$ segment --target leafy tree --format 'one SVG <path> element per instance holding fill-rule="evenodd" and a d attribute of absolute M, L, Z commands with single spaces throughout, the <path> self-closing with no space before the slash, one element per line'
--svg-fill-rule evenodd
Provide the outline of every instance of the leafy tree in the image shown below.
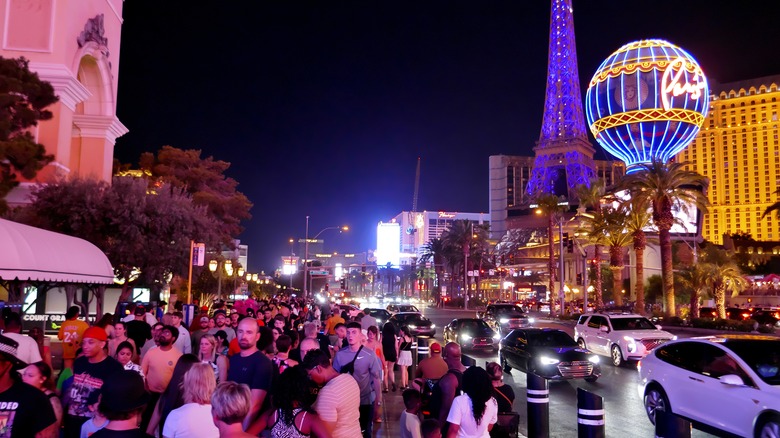
<path fill-rule="evenodd" d="M 440 238 L 434 238 L 423 245 L 419 262 L 423 265 L 429 263 L 433 263 L 436 280 L 435 294 L 437 302 L 440 299 L 441 289 L 443 278 L 443 271 L 445 255 L 445 246 L 444 241 Z"/>
<path fill-rule="evenodd" d="M 605 209 L 607 230 L 605 234 L 606 242 L 609 247 L 610 259 L 610 270 L 612 271 L 613 291 L 615 306 L 622 306 L 622 292 L 624 261 L 624 253 L 623 248 L 633 243 L 633 239 L 626 226 L 626 212 L 621 209 Z"/>
<path fill-rule="evenodd" d="M 609 244 L 606 238 L 607 231 L 609 226 L 605 209 L 600 208 L 591 212 L 580 213 L 581 222 L 577 234 L 583 237 L 587 245 L 594 245 L 594 261 L 593 265 L 594 277 L 594 282 L 595 308 L 601 308 L 604 306 L 601 263 L 601 247 Z"/>
<path fill-rule="evenodd" d="M 238 182 L 231 178 L 224 176 L 231 164 L 211 157 L 201 158 L 201 150 L 184 150 L 164 145 L 156 156 L 151 153 L 143 153 L 140 159 L 140 167 L 152 175 L 151 186 L 156 185 L 160 181 L 181 189 L 192 196 L 193 204 L 205 206 L 208 213 L 219 225 L 219 242 L 232 248 L 233 240 L 243 231 L 240 222 L 251 218 L 249 211 L 253 205 L 246 196 L 237 190 Z"/>
<path fill-rule="evenodd" d="M 690 203 L 706 214 L 708 202 L 706 197 L 698 188 L 708 186 L 707 179 L 695 172 L 686 170 L 684 163 L 670 162 L 663 162 L 654 158 L 652 162 L 640 165 L 638 171 L 625 177 L 621 183 L 622 187 L 628 188 L 636 196 L 646 199 L 652 206 L 653 211 L 652 215 L 654 224 L 658 228 L 660 245 L 665 303 L 665 314 L 670 317 L 676 315 L 672 253 L 671 228 L 675 222 L 673 207 L 680 210 L 685 210 Z"/>
<path fill-rule="evenodd" d="M 23 58 L 11 59 L 0 57 L 0 214 L 6 213 L 8 207 L 5 198 L 11 190 L 19 184 L 17 178 L 18 174 L 27 179 L 33 179 L 39 170 L 52 161 L 54 157 L 46 154 L 44 145 L 37 143 L 29 129 L 42 120 L 52 119 L 52 113 L 45 109 L 58 100 L 51 85 L 47 82 L 41 81 L 36 72 L 29 71 L 29 61 Z"/>
<path fill-rule="evenodd" d="M 678 282 L 690 291 L 690 318 L 699 318 L 699 304 L 700 298 L 707 288 L 709 281 L 709 277 L 712 273 L 711 266 L 702 263 L 698 263 L 691 266 L 686 267 L 677 274 Z"/>
<path fill-rule="evenodd" d="M 41 186 L 33 193 L 33 202 L 18 212 L 18 219 L 25 223 L 87 240 L 94 244 L 106 254 L 123 286 L 120 301 L 128 299 L 133 285 L 142 284 L 157 292 L 169 281 L 172 275 L 183 275 L 187 273 L 190 239 L 208 240 L 216 225 L 204 213 L 204 208 L 193 205 L 192 198 L 181 190 L 162 184 L 156 192 L 148 191 L 146 181 L 127 177 L 115 177 L 112 184 L 88 179 L 77 179 Z"/>
<path fill-rule="evenodd" d="M 459 274 L 463 275 L 465 287 L 467 277 L 464 271 L 474 267 L 481 268 L 482 264 L 486 261 L 488 245 L 487 241 L 488 233 L 488 229 L 484 226 L 469 220 L 455 220 L 446 231 L 442 233 L 441 238 L 444 243 L 446 257 L 448 260 L 448 265 L 455 270 Z M 467 306 L 470 291 L 466 288 L 464 291 L 464 306 Z M 466 263 L 468 257 L 468 265 Z"/>
<path fill-rule="evenodd" d="M 548 219 L 548 236 L 549 254 L 548 267 L 550 279 L 549 278 L 550 304 L 550 315 L 555 316 L 555 275 L 556 269 L 554 243 L 554 232 L 556 221 L 562 220 L 561 216 L 565 210 L 565 206 L 561 205 L 561 200 L 553 194 L 543 194 L 538 196 L 535 200 L 538 206 L 538 211 Z M 559 297 L 561 313 L 563 313 L 565 306 L 563 300 L 563 291 L 559 291 Z M 562 253 L 559 257 L 563 257 Z M 563 276 L 563 273 L 558 274 Z"/>
<path fill-rule="evenodd" d="M 631 235 L 633 248 L 635 252 L 636 263 L 635 264 L 635 275 L 636 279 L 635 290 L 636 301 L 635 306 L 636 311 L 641 314 L 645 314 L 644 285 L 644 252 L 646 248 L 648 239 L 644 230 L 652 225 L 652 218 L 649 210 L 650 206 L 646 199 L 638 196 L 634 196 L 629 193 L 629 199 L 621 203 L 620 208 L 625 214 L 625 229 Z"/>
<path fill-rule="evenodd" d="M 707 283 L 712 292 L 719 318 L 726 319 L 725 306 L 725 296 L 726 292 L 731 292 L 732 296 L 736 295 L 748 285 L 748 281 L 743 278 L 741 271 L 728 252 L 722 249 L 711 247 L 704 252 L 702 260 L 707 265 Z"/>

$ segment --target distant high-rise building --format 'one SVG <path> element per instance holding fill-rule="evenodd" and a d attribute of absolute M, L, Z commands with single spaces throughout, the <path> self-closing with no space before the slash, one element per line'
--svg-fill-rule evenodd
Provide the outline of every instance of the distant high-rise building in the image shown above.
<path fill-rule="evenodd" d="M 697 172 L 711 180 L 706 193 L 710 201 L 709 213 L 704 216 L 702 237 L 717 244 L 723 243 L 723 233 L 747 232 L 757 240 L 780 240 L 780 224 L 774 215 L 762 218 L 765 209 L 780 200 L 775 192 L 780 186 L 780 142 L 778 138 L 778 107 L 780 75 L 722 84 L 711 83 L 710 111 L 700 132 L 693 142 L 674 158 L 679 162 L 688 163 L 688 169 Z"/>
<path fill-rule="evenodd" d="M 526 188 L 526 193 L 531 196 L 541 193 L 552 193 L 574 201 L 576 186 L 589 183 L 596 175 L 595 164 L 593 158 L 595 150 L 588 139 L 583 110 L 578 73 L 572 4 L 572 0 L 552 0 L 548 56 L 548 68 L 543 120 L 540 136 L 534 151 L 535 157 L 530 179 Z"/>

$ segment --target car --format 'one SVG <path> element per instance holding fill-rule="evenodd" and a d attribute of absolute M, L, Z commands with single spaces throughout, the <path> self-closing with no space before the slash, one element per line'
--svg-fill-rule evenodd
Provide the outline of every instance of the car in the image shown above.
<path fill-rule="evenodd" d="M 367 308 L 363 310 L 369 310 L 369 315 L 373 317 L 377 320 L 377 325 L 382 328 L 382 324 L 388 321 L 391 315 L 387 310 L 379 308 Z"/>
<path fill-rule="evenodd" d="M 770 336 L 727 334 L 700 338 L 691 338 L 668 342 L 657 348 L 640 362 L 638 367 L 640 379 L 639 392 L 649 419 L 655 424 L 655 416 L 658 411 L 670 412 L 690 420 L 697 428 L 720 435 L 725 434 L 747 437 L 776 437 L 780 431 L 780 338 Z"/>
<path fill-rule="evenodd" d="M 477 349 L 488 349 L 497 350 L 500 337 L 484 320 L 477 318 L 462 318 L 458 319 L 453 319 L 443 330 L 443 339 L 445 343 L 450 342 L 454 342 L 459 344 L 464 349 L 476 350 Z"/>
<path fill-rule="evenodd" d="M 434 337 L 435 333 L 435 324 L 430 320 L 418 312 L 400 312 L 391 316 L 388 320 L 388 322 L 392 323 L 396 329 L 403 328 L 407 329 L 412 336 Z"/>
<path fill-rule="evenodd" d="M 492 304 L 488 305 L 482 317 L 491 328 L 502 336 L 507 334 L 513 329 L 525 327 L 529 327 L 535 320 L 529 317 L 519 306 L 507 303 L 500 304 Z M 477 315 L 478 319 L 481 316 Z"/>
<path fill-rule="evenodd" d="M 768 325 L 774 327 L 780 327 L 780 311 L 776 308 L 761 308 L 753 311 L 750 319 L 753 319 L 761 325 Z"/>
<path fill-rule="evenodd" d="M 640 360 L 656 347 L 668 341 L 677 338 L 672 334 L 662 330 L 645 317 L 641 315 L 629 313 L 620 313 L 603 312 L 599 313 L 581 315 L 574 329 L 574 337 L 581 348 L 589 350 L 597 354 L 610 357 L 613 365 L 617 367 L 628 361 L 636 361 Z"/>
<path fill-rule="evenodd" d="M 726 315 L 726 319 L 735 320 L 746 320 L 751 319 L 751 313 L 749 309 L 737 308 L 733 307 L 725 308 Z M 703 307 L 699 309 L 699 318 L 709 318 L 714 319 L 718 318 L 717 309 L 712 307 Z"/>
<path fill-rule="evenodd" d="M 346 311 L 349 317 L 352 318 L 356 317 L 358 314 L 362 312 L 357 306 L 350 304 L 339 304 L 337 305 L 341 312 L 342 312 Z"/>
<path fill-rule="evenodd" d="M 420 313 L 419 309 L 416 306 L 408 304 L 391 304 L 386 307 L 386 310 L 392 314 L 403 312 L 409 312 Z"/>
<path fill-rule="evenodd" d="M 547 379 L 556 380 L 577 379 L 581 378 L 589 382 L 595 382 L 601 375 L 600 360 L 598 355 L 580 347 L 572 337 L 562 330 L 545 328 L 514 329 L 500 341 L 499 354 L 499 361 L 503 369 L 507 372 L 513 368 L 528 373 L 532 373 Z"/>

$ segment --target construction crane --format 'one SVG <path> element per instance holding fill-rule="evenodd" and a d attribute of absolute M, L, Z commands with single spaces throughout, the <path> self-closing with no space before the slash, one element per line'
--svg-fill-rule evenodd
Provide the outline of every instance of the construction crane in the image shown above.
<path fill-rule="evenodd" d="M 411 235 L 415 234 L 417 230 L 415 227 L 416 216 L 417 210 L 417 204 L 419 192 L 420 174 L 421 159 L 418 156 L 417 162 L 415 180 L 413 198 L 412 204 L 412 208 L 409 215 L 409 224 L 406 230 L 407 234 Z"/>

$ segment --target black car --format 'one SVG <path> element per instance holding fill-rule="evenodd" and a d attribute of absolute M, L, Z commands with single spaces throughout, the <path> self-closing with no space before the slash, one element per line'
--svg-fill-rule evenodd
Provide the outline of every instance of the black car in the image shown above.
<path fill-rule="evenodd" d="M 412 336 L 422 336 L 433 337 L 435 334 L 435 324 L 430 320 L 419 313 L 415 312 L 400 312 L 391 316 L 388 321 L 393 324 L 396 329 L 403 328 L 407 329 Z"/>
<path fill-rule="evenodd" d="M 368 308 L 363 310 L 369 310 L 369 315 L 377 319 L 377 326 L 381 327 L 384 323 L 388 321 L 391 316 L 390 312 L 384 309 L 378 308 Z"/>
<path fill-rule="evenodd" d="M 774 309 L 767 308 L 763 309 L 755 309 L 750 317 L 761 325 L 769 325 L 775 327 L 780 327 L 780 310 Z"/>
<path fill-rule="evenodd" d="M 484 320 L 475 318 L 463 318 L 455 319 L 443 328 L 443 339 L 445 343 L 450 342 L 458 343 L 463 349 L 490 349 L 497 350 L 500 337 L 497 333 L 486 324 Z"/>
<path fill-rule="evenodd" d="M 515 329 L 500 342 L 499 359 L 502 368 L 507 372 L 513 368 L 528 373 L 532 373 L 548 379 L 557 380 L 583 378 L 589 382 L 595 382 L 601 375 L 598 356 L 585 349 L 579 347 L 573 338 L 565 332 L 557 329 L 535 328 Z"/>
<path fill-rule="evenodd" d="M 526 327 L 530 327 L 534 320 L 527 315 L 519 306 L 508 303 L 497 303 L 488 305 L 482 317 L 488 325 L 502 336 L 508 333 L 513 329 Z"/>

